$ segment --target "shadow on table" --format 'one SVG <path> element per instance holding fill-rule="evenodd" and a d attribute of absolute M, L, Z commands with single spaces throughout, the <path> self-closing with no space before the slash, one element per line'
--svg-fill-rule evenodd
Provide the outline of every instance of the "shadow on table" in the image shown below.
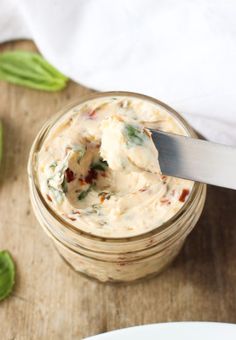
<path fill-rule="evenodd" d="M 170 267 L 157 277 L 126 286 L 117 286 L 102 288 L 113 300 L 112 306 L 121 314 L 118 324 L 122 327 L 134 324 L 159 322 L 192 320 L 199 321 L 211 321 L 236 322 L 236 241 L 236 191 L 209 186 L 205 209 L 199 222 L 187 239 L 182 251 Z M 134 312 L 132 305 L 136 303 L 139 314 Z"/>
<path fill-rule="evenodd" d="M 209 280 L 212 285 L 216 285 L 217 275 L 220 275 L 223 281 L 223 276 L 228 275 L 236 271 L 234 264 L 236 259 L 236 191 L 210 186 L 208 188 L 207 199 L 203 213 L 199 222 L 187 239 L 185 244 L 180 254 L 172 265 L 172 268 L 180 270 L 183 265 L 191 273 L 197 276 L 201 274 L 205 276 L 205 280 Z M 192 275 L 187 279 L 191 280 Z"/>

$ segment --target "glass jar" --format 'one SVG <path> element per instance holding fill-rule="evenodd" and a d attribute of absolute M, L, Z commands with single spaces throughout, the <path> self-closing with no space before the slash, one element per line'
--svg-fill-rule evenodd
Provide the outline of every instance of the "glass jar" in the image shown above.
<path fill-rule="evenodd" d="M 189 197 L 181 209 L 170 219 L 162 225 L 152 230 L 141 235 L 125 238 L 104 238 L 89 234 L 77 228 L 68 222 L 64 220 L 52 210 L 41 194 L 37 181 L 36 168 L 36 156 L 42 144 L 50 130 L 59 119 L 74 106 L 89 100 L 103 97 L 114 96 L 123 96 L 140 98 L 158 105 L 168 111 L 184 128 L 188 136 L 197 138 L 196 134 L 186 121 L 176 112 L 171 108 L 165 104 L 155 99 L 143 95 L 127 92 L 107 92 L 94 94 L 81 98 L 80 101 L 66 108 L 46 123 L 36 137 L 30 152 L 28 164 L 28 172 L 30 195 L 33 208 L 36 216 L 39 222 L 47 234 L 53 241 L 58 251 L 63 257 L 75 270 L 104 282 L 128 282 L 150 276 L 159 273 L 168 265 L 169 265 L 179 252 L 187 236 L 196 224 L 201 214 L 204 205 L 206 194 L 206 185 L 195 182 Z"/>

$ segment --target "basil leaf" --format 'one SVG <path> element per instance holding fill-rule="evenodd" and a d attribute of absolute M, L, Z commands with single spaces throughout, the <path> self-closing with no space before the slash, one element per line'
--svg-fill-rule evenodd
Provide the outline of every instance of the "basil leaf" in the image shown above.
<path fill-rule="evenodd" d="M 127 144 L 130 146 L 139 145 L 143 145 L 144 142 L 147 137 L 143 131 L 136 127 L 132 125 L 128 124 L 126 124 L 124 128 L 124 133 L 127 139 Z"/>
<path fill-rule="evenodd" d="M 83 200 L 88 194 L 90 190 L 89 189 L 81 192 L 80 193 L 78 196 L 78 200 Z"/>
<path fill-rule="evenodd" d="M 0 254 L 0 301 L 6 298 L 11 292 L 15 282 L 15 268 L 14 263 L 11 256 L 8 251 L 1 251 Z"/>
<path fill-rule="evenodd" d="M 104 160 L 100 158 L 99 160 L 91 165 L 91 169 L 97 170 L 104 171 L 107 169 L 108 165 L 108 163 Z"/>
<path fill-rule="evenodd" d="M 37 89 L 48 91 L 55 91 L 63 89 L 66 86 L 68 79 L 45 60 L 42 56 L 38 54 L 33 52 L 21 51 L 11 51 L 9 52 L 5 52 L 0 54 L 0 80 L 8 81 L 15 84 Z"/>
<path fill-rule="evenodd" d="M 0 123 L 0 165 L 1 163 L 1 162 L 3 154 L 3 126 L 1 120 Z"/>

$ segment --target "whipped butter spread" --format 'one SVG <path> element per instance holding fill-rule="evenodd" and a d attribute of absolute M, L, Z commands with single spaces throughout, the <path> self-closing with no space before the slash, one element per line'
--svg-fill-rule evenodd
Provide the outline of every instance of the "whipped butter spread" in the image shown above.
<path fill-rule="evenodd" d="M 168 111 L 154 103 L 134 97 L 117 96 L 99 98 L 87 101 L 75 107 L 62 116 L 51 129 L 43 143 L 37 155 L 37 174 L 40 190 L 44 198 L 53 210 L 62 218 L 77 228 L 93 235 L 116 238 L 140 235 L 161 225 L 176 214 L 186 201 L 193 186 L 193 182 L 162 175 L 158 160 L 158 152 L 154 146 L 149 128 L 159 129 L 168 132 L 186 135 L 184 128 Z"/>

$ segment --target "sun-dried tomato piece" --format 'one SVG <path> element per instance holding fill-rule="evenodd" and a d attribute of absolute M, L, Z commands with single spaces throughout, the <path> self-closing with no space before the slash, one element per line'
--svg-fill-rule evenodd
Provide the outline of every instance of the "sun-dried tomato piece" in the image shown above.
<path fill-rule="evenodd" d="M 68 183 L 72 182 L 75 178 L 76 177 L 74 173 L 71 169 L 67 168 L 65 172 L 65 175 L 67 183 Z"/>
<path fill-rule="evenodd" d="M 96 180 L 98 175 L 96 170 L 91 168 L 90 168 L 88 172 L 88 173 L 85 178 L 85 182 L 88 184 L 90 184 L 94 181 L 92 180 Z"/>
<path fill-rule="evenodd" d="M 181 202 L 185 202 L 186 198 L 189 194 L 189 189 L 183 189 L 181 194 L 179 198 L 180 203 Z"/>

